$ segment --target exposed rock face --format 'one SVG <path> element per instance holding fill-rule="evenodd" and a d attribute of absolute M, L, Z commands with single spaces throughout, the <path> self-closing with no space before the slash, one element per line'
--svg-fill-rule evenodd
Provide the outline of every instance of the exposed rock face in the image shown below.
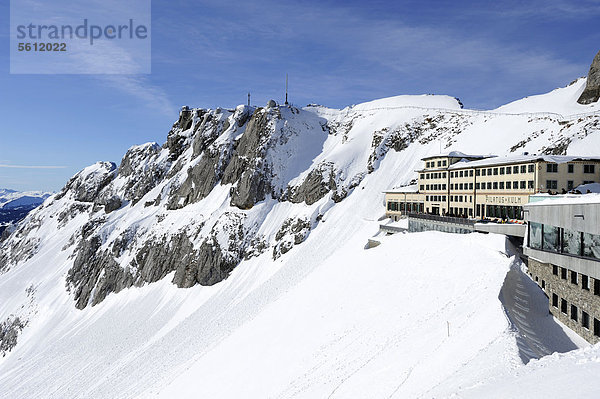
<path fill-rule="evenodd" d="M 292 249 L 294 245 L 301 244 L 307 238 L 311 228 L 310 220 L 298 218 L 287 218 L 284 222 L 275 237 L 277 244 L 274 246 L 272 255 L 273 259 L 277 259 Z"/>
<path fill-rule="evenodd" d="M 596 102 L 600 99 L 600 50 L 594 58 L 589 71 L 587 79 L 586 88 L 578 99 L 578 103 L 583 104 L 588 104 Z"/>
<path fill-rule="evenodd" d="M 0 323 L 0 355 L 5 356 L 7 352 L 11 351 L 16 345 L 18 336 L 23 329 L 27 325 L 18 317 L 10 317 Z"/>
<path fill-rule="evenodd" d="M 316 168 L 310 171 L 308 175 L 301 185 L 290 190 L 290 201 L 294 203 L 306 202 L 306 204 L 310 205 L 315 203 L 321 199 L 331 191 L 335 191 L 337 188 L 335 180 L 335 169 L 333 163 L 323 163 Z"/>
<path fill-rule="evenodd" d="M 68 193 L 72 193 L 76 201 L 87 202 L 93 202 L 103 188 L 109 184 L 116 174 L 116 165 L 111 162 L 99 162 L 86 168 L 71 178 L 67 184 L 55 198 L 60 199 Z"/>
<path fill-rule="evenodd" d="M 237 183 L 231 194 L 231 205 L 243 209 L 249 209 L 257 202 L 265 199 L 266 193 L 270 191 L 269 173 L 268 166 L 264 161 L 266 151 L 270 136 L 268 126 L 270 122 L 270 114 L 258 108 L 248 123 L 246 129 L 237 146 L 236 150 L 223 175 L 223 184 Z"/>

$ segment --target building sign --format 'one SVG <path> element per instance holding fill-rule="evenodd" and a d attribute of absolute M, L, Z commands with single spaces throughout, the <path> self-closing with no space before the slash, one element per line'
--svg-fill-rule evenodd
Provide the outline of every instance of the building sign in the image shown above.
<path fill-rule="evenodd" d="M 513 196 L 491 195 L 485 195 L 485 204 L 512 205 L 520 205 L 527 202 L 527 196 Z"/>

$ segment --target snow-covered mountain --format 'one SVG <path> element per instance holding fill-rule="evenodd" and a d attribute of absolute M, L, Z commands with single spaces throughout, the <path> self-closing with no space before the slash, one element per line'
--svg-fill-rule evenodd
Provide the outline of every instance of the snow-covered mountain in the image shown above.
<path fill-rule="evenodd" d="M 379 218 L 384 214 L 382 190 L 414 180 L 422 157 L 449 150 L 500 155 L 517 152 L 589 155 L 600 153 L 600 105 L 576 103 L 587 82 L 583 78 L 565 88 L 520 100 L 491 111 L 463 110 L 456 99 L 446 96 L 397 96 L 336 110 L 324 107 L 239 106 L 235 109 L 183 109 L 163 145 L 152 143 L 131 147 L 120 163 L 102 162 L 85 168 L 29 215 L 0 244 L 0 346 L 0 397 L 98 397 L 177 396 L 236 397 L 387 397 L 446 396 L 488 379 L 502 370 L 522 368 L 514 332 L 497 297 L 510 264 L 502 239 L 492 236 L 454 236 L 433 232 L 388 238 L 380 247 L 365 251 L 366 239 L 377 232 Z"/>

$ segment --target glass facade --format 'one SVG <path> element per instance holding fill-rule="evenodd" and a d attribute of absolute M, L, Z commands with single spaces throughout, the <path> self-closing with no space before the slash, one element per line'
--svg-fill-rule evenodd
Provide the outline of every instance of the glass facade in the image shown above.
<path fill-rule="evenodd" d="M 531 248 L 568 255 L 596 259 L 600 259 L 600 235 L 576 231 L 565 229 L 550 225 L 533 222 L 529 222 L 528 232 L 529 242 L 528 246 Z"/>

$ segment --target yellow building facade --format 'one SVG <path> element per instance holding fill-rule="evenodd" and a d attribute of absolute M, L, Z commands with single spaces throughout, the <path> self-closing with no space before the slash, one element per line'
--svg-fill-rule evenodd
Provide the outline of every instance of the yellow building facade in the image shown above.
<path fill-rule="evenodd" d="M 522 206 L 529 202 L 529 196 L 538 193 L 558 193 L 570 191 L 583 184 L 600 182 L 600 158 L 590 157 L 535 155 L 524 154 L 519 156 L 503 157 L 480 155 L 469 155 L 458 152 L 452 152 L 445 154 L 423 158 L 424 167 L 418 171 L 418 184 L 411 186 L 385 191 L 386 205 L 386 215 L 396 220 L 403 215 L 410 212 L 481 219 L 487 218 L 522 219 Z"/>

